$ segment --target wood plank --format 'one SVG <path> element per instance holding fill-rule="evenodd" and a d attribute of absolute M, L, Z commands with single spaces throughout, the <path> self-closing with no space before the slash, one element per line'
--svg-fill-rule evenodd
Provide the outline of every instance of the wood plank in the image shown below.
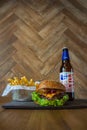
<path fill-rule="evenodd" d="M 35 80 L 50 79 L 59 80 L 59 70 L 61 63 L 62 48 L 65 46 L 69 48 L 70 56 L 72 65 L 74 69 L 75 81 L 75 92 L 76 98 L 86 98 L 87 93 L 86 89 L 87 83 L 87 60 L 86 56 L 87 48 L 87 9 L 86 4 L 87 6 L 87 1 L 85 0 L 51 0 L 53 1 L 47 0 L 25 0 L 5 0 L 1 0 L 0 3 L 0 82 L 1 86 L 0 89 L 0 93 L 1 93 L 5 86 L 9 77 L 19 76 L 19 77 L 24 75 Z"/>

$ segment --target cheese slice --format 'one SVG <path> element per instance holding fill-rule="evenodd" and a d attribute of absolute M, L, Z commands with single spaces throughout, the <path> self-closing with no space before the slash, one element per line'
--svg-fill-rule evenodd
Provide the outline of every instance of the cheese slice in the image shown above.
<path fill-rule="evenodd" d="M 55 93 L 50 94 L 46 94 L 44 93 L 43 95 L 48 98 L 52 98 L 55 94 Z"/>

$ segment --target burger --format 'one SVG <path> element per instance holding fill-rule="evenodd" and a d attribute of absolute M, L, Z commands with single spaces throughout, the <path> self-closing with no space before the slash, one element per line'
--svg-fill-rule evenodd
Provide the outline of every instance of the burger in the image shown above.
<path fill-rule="evenodd" d="M 65 104 L 65 103 L 69 98 L 67 94 L 66 95 L 66 90 L 64 85 L 59 82 L 55 81 L 48 80 L 44 80 L 43 82 L 42 80 L 34 92 L 32 92 L 32 100 L 36 103 L 42 106 L 61 106 Z"/>

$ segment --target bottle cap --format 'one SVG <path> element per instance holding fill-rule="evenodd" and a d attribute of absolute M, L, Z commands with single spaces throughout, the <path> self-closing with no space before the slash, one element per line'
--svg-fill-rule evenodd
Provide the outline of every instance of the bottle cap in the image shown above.
<path fill-rule="evenodd" d="M 62 51 L 63 50 L 68 49 L 67 47 L 63 47 Z"/>

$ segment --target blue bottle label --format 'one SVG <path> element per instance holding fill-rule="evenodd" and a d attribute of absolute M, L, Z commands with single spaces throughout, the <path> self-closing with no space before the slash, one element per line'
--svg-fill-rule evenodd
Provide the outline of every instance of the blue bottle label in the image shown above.
<path fill-rule="evenodd" d="M 66 92 L 74 92 L 74 85 L 73 72 L 61 72 L 60 75 L 60 81 L 66 88 Z"/>

